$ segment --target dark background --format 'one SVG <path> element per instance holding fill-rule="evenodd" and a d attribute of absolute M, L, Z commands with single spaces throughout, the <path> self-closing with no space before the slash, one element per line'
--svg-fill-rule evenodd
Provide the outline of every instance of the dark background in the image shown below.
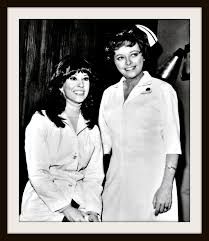
<path fill-rule="evenodd" d="M 99 80 L 98 85 L 98 95 L 101 96 L 104 89 L 115 82 L 119 81 L 120 75 L 112 68 L 105 63 L 104 52 L 104 47 L 105 41 L 114 31 L 122 26 L 132 23 L 137 24 L 142 24 L 150 28 L 157 36 L 162 46 L 163 51 L 156 64 L 156 69 L 163 65 L 172 56 L 173 52 L 180 48 L 184 49 L 185 45 L 189 43 L 189 20 L 139 20 L 112 20 L 110 19 L 100 20 L 27 20 L 19 20 L 19 51 L 19 68 L 20 74 L 19 85 L 20 93 L 19 106 L 20 114 L 19 119 L 20 127 L 20 151 L 19 168 L 20 178 L 19 182 L 20 204 L 23 190 L 28 178 L 25 158 L 24 145 L 24 136 L 25 128 L 40 101 L 44 95 L 46 86 L 50 79 L 53 66 L 63 57 L 68 54 L 75 55 L 82 55 L 94 63 Z M 179 197 L 179 216 L 181 221 L 189 221 L 190 217 L 189 210 L 190 206 L 189 197 L 189 189 L 190 191 L 189 178 L 190 174 L 189 169 L 189 113 L 190 109 L 189 100 L 189 80 L 182 80 L 180 71 L 175 79 L 169 80 L 171 85 L 176 89 L 179 100 L 179 105 L 181 128 L 182 156 L 180 157 L 179 166 L 177 173 L 177 178 Z"/>

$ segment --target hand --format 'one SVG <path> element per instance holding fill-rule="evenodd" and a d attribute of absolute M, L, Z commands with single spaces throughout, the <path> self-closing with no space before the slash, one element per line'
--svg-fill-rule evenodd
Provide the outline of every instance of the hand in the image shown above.
<path fill-rule="evenodd" d="M 161 186 L 157 191 L 154 196 L 153 201 L 153 207 L 155 210 L 155 215 L 156 217 L 159 213 L 163 213 L 166 212 L 171 209 L 172 201 L 172 184 L 171 186 L 161 185 Z"/>
<path fill-rule="evenodd" d="M 62 211 L 66 218 L 71 222 L 77 222 L 86 221 L 85 218 L 86 214 L 83 212 L 77 209 L 72 207 L 73 206 L 68 206 Z"/>
<path fill-rule="evenodd" d="M 88 217 L 89 222 L 99 222 L 98 214 L 97 213 L 92 211 L 89 211 L 85 213 L 89 216 Z"/>

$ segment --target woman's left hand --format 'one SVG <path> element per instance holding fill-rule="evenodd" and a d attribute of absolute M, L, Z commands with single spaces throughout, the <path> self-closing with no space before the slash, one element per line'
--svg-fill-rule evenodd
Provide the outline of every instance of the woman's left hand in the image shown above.
<path fill-rule="evenodd" d="M 98 214 L 92 211 L 88 211 L 86 214 L 88 215 L 88 221 L 91 222 L 99 222 Z"/>
<path fill-rule="evenodd" d="M 163 213 L 166 212 L 171 209 L 172 201 L 172 185 L 170 186 L 161 185 L 159 189 L 156 192 L 153 199 L 153 208 L 155 209 L 155 213 L 156 217 L 159 213 Z"/>

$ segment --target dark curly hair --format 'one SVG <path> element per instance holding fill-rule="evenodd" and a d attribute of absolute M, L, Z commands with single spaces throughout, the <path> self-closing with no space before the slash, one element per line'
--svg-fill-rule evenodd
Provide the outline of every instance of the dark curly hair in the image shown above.
<path fill-rule="evenodd" d="M 107 43 L 105 49 L 106 56 L 106 60 L 111 63 L 114 61 L 114 57 L 115 51 L 116 50 L 123 46 L 133 47 L 136 43 L 138 44 L 143 56 L 145 60 L 143 68 L 146 69 L 149 64 L 150 60 L 150 50 L 151 50 L 146 33 L 145 33 L 138 28 L 134 25 L 132 25 L 124 29 L 123 29 L 119 32 L 115 33 L 112 37 L 107 40 Z"/>
<path fill-rule="evenodd" d="M 97 122 L 96 109 L 97 105 L 95 89 L 96 76 L 92 72 L 93 66 L 83 57 L 72 57 L 67 55 L 55 66 L 51 80 L 48 86 L 45 101 L 45 107 L 46 113 L 49 119 L 58 127 L 64 128 L 65 126 L 63 119 L 59 115 L 65 110 L 66 104 L 66 100 L 63 94 L 60 89 L 69 77 L 77 72 L 87 73 L 89 77 L 90 83 L 90 87 L 89 92 L 87 97 L 84 101 L 81 106 L 81 112 L 85 120 L 87 120 L 88 129 L 92 129 Z"/>

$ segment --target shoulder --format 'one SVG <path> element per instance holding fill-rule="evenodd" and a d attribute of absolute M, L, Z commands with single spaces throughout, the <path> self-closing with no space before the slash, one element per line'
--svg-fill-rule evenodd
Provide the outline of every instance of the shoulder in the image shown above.
<path fill-rule="evenodd" d="M 113 99 L 118 90 L 119 86 L 119 82 L 115 84 L 110 86 L 104 90 L 102 98 L 102 102 L 106 102 L 107 100 L 112 101 L 112 97 Z"/>
<path fill-rule="evenodd" d="M 104 94 L 106 94 L 106 95 L 111 93 L 112 92 L 116 91 L 118 89 L 119 83 L 119 82 L 115 84 L 110 86 L 104 90 Z"/>
<path fill-rule="evenodd" d="M 40 112 L 36 111 L 33 115 L 31 119 L 30 123 L 42 123 L 46 122 L 48 118 L 47 117 L 45 110 L 43 110 Z"/>
<path fill-rule="evenodd" d="M 154 86 L 156 86 L 159 91 L 160 91 L 163 96 L 171 96 L 176 97 L 176 92 L 172 86 L 172 85 L 160 79 L 152 77 L 152 82 Z"/>
<path fill-rule="evenodd" d="M 51 123 L 49 122 L 51 122 L 48 118 L 44 110 L 40 112 L 36 111 L 33 115 L 29 123 L 26 128 L 26 131 L 32 130 L 34 131 L 43 130 L 47 128 Z"/>

